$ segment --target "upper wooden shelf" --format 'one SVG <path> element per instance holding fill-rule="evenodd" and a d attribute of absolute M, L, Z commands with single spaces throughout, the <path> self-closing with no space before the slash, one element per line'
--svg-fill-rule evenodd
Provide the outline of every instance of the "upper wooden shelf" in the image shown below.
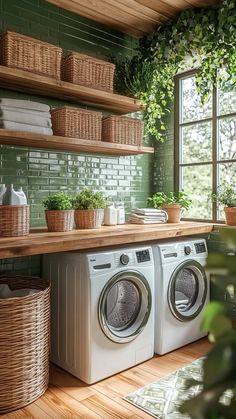
<path fill-rule="evenodd" d="M 54 136 L 41 134 L 3 129 L 0 128 L 0 144 L 14 145 L 19 146 L 56 150 L 60 150 L 76 152 L 117 155 L 127 155 L 150 154 L 154 153 L 154 148 L 138 146 L 126 145 L 115 143 L 111 143 L 103 141 L 93 141 L 76 138 L 58 136 Z"/>
<path fill-rule="evenodd" d="M 144 242 L 150 245 L 152 241 L 163 239 L 168 239 L 176 237 L 181 237 L 196 234 L 202 234 L 211 232 L 214 226 L 210 223 L 192 222 L 179 222 L 181 223 L 142 225 L 129 224 L 114 226 L 104 226 L 100 229 L 80 230 L 75 230 L 65 233 L 48 233 L 46 229 L 34 229 L 29 236 L 21 237 L 16 237 L 0 238 L 0 259 L 2 259 L 48 253 L 69 251 L 78 250 L 84 251 L 90 249 L 96 249 L 113 246 L 128 245 L 134 245 Z"/>
<path fill-rule="evenodd" d="M 121 114 L 135 112 L 141 109 L 141 104 L 138 99 L 132 98 L 87 87 L 39 75 L 25 71 L 2 66 L 0 66 L 0 86 L 4 88 L 16 90 L 48 97 L 52 97 L 93 106 L 101 108 L 106 110 L 110 110 Z"/>

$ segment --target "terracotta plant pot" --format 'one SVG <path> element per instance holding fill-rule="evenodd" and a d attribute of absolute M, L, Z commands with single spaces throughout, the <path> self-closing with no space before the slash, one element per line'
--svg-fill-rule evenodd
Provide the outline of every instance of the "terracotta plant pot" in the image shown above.
<path fill-rule="evenodd" d="M 104 216 L 104 209 L 92 209 L 82 210 L 78 209 L 76 210 L 75 211 L 75 221 L 76 229 L 93 229 L 100 228 L 103 222 Z"/>
<path fill-rule="evenodd" d="M 74 223 L 74 210 L 45 210 L 45 214 L 48 230 L 50 232 L 61 232 L 70 231 L 73 229 Z"/>
<path fill-rule="evenodd" d="M 226 224 L 227 225 L 231 225 L 235 226 L 236 224 L 236 207 L 224 207 L 225 216 Z"/>
<path fill-rule="evenodd" d="M 181 205 L 179 204 L 167 204 L 169 205 L 164 205 L 163 204 L 162 209 L 167 212 L 168 216 L 168 223 L 178 223 L 180 222 L 181 212 Z"/>

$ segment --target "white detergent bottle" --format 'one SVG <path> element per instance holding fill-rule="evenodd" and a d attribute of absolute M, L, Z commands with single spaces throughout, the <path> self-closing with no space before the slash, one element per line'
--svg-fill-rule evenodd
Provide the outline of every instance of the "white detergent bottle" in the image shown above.
<path fill-rule="evenodd" d="M 27 205 L 27 199 L 25 194 L 22 188 L 23 187 L 19 187 L 19 190 L 18 188 L 17 193 L 20 198 L 21 202 L 20 204 L 23 205 Z"/>
<path fill-rule="evenodd" d="M 122 202 L 120 202 L 116 204 L 117 214 L 117 224 L 124 224 L 125 222 L 125 214 L 124 203 Z"/>
<path fill-rule="evenodd" d="M 107 205 L 107 206 L 104 210 L 104 225 L 110 226 L 115 225 L 117 225 L 117 210 L 114 205 L 115 204 L 111 203 Z"/>
<path fill-rule="evenodd" d="M 2 205 L 3 194 L 4 195 L 6 191 L 6 189 L 5 184 L 0 184 L 0 205 Z"/>

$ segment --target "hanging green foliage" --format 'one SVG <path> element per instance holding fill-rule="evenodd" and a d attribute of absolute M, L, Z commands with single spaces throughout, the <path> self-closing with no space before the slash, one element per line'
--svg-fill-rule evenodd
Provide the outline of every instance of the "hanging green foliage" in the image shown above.
<path fill-rule="evenodd" d="M 198 68 L 196 77 L 197 89 L 201 96 L 203 102 L 207 100 L 210 89 L 219 81 L 222 82 L 228 78 L 232 84 L 236 84 L 236 0 L 223 0 L 214 8 L 183 11 L 177 20 L 159 28 L 152 34 L 140 40 L 139 46 L 134 57 L 116 61 L 117 70 L 116 79 L 116 89 L 121 93 L 133 95 L 141 99 L 144 109 L 144 117 L 146 124 L 146 134 L 151 135 L 159 141 L 164 141 L 166 133 L 165 119 L 170 111 L 170 104 L 173 100 L 174 92 L 174 78 L 177 72 L 192 68 Z"/>

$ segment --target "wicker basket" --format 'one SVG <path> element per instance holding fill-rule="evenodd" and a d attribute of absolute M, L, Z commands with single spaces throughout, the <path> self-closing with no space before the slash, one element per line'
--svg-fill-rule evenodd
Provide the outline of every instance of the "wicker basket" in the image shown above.
<path fill-rule="evenodd" d="M 102 113 L 98 112 L 90 111 L 89 110 L 71 107 L 61 107 L 63 108 L 58 108 L 51 111 L 53 131 L 54 135 L 64 136 L 90 140 L 101 140 L 102 118 Z"/>
<path fill-rule="evenodd" d="M 13 236 L 24 236 L 29 234 L 30 214 L 30 205 L 0 205 L 0 236 L 6 237 Z"/>
<path fill-rule="evenodd" d="M 10 67 L 22 69 L 31 72 L 60 79 L 62 49 L 56 46 L 27 36 L 8 31 L 2 35 L 0 39 L 0 62 L 4 65 Z"/>
<path fill-rule="evenodd" d="M 70 231 L 73 229 L 74 223 L 74 210 L 45 210 L 45 214 L 48 230 L 48 231 L 53 232 L 57 232 Z"/>
<path fill-rule="evenodd" d="M 76 229 L 93 229 L 100 228 L 103 222 L 104 216 L 104 209 L 88 209 L 86 210 L 75 210 L 75 221 Z"/>
<path fill-rule="evenodd" d="M 114 64 L 97 59 L 83 54 L 73 52 L 68 55 L 62 59 L 62 76 L 63 80 L 73 83 L 105 91 L 113 92 L 113 83 L 115 68 Z"/>
<path fill-rule="evenodd" d="M 0 275 L 0 284 L 7 284 L 11 290 L 26 288 L 41 290 L 39 292 L 23 297 L 17 297 L 5 299 L 0 299 L 0 406 L 0 414 L 21 408 L 32 402 L 42 395 L 46 390 L 48 386 L 49 376 L 49 355 L 50 333 L 50 287 L 48 281 L 39 278 L 19 276 L 6 276 Z"/>
<path fill-rule="evenodd" d="M 143 137 L 143 121 L 139 119 L 130 118 L 121 116 L 110 116 L 103 119 L 102 124 L 102 140 L 110 142 L 130 145 L 141 146 Z"/>

